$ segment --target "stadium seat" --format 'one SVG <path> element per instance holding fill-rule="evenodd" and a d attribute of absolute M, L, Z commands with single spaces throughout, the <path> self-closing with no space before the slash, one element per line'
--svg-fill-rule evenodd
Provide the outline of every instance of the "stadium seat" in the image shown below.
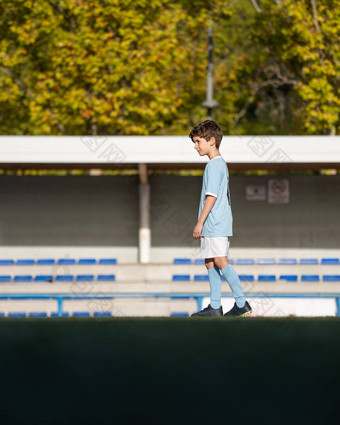
<path fill-rule="evenodd" d="M 14 260 L 10 259 L 5 259 L 7 260 L 0 260 L 0 266 L 3 265 L 14 265 Z"/>
<path fill-rule="evenodd" d="M 76 263 L 75 259 L 67 259 L 63 258 L 58 260 L 58 265 L 71 265 L 76 264 Z"/>
<path fill-rule="evenodd" d="M 77 312 L 73 312 L 72 315 L 74 317 L 89 317 L 90 315 L 90 313 L 88 312 L 83 311 L 79 311 Z"/>
<path fill-rule="evenodd" d="M 78 262 L 79 265 L 86 264 L 96 264 L 96 259 L 91 258 L 89 259 L 79 259 Z"/>
<path fill-rule="evenodd" d="M 90 274 L 88 275 L 77 275 L 76 277 L 76 281 L 94 281 L 94 275 Z"/>
<path fill-rule="evenodd" d="M 16 261 L 16 265 L 34 265 L 35 263 L 36 262 L 32 259 L 19 259 Z"/>
<path fill-rule="evenodd" d="M 0 312 L 0 317 L 5 317 L 5 313 L 4 312 Z"/>
<path fill-rule="evenodd" d="M 331 281 L 334 282 L 332 281 L 340 282 L 340 275 L 323 275 L 323 281 L 327 282 Z"/>
<path fill-rule="evenodd" d="M 101 312 L 94 312 L 94 316 L 97 317 L 108 317 L 112 316 L 112 313 L 109 311 L 105 311 Z"/>
<path fill-rule="evenodd" d="M 99 260 L 99 264 L 104 265 L 108 265 L 117 264 L 117 260 L 113 258 L 111 259 L 101 259 Z"/>
<path fill-rule="evenodd" d="M 0 275 L 0 282 L 11 282 L 11 276 L 9 275 Z"/>
<path fill-rule="evenodd" d="M 209 277 L 208 274 L 206 275 L 194 275 L 194 281 L 209 281 Z"/>
<path fill-rule="evenodd" d="M 36 264 L 39 265 L 51 265 L 55 264 L 55 260 L 53 259 L 38 259 Z"/>
<path fill-rule="evenodd" d="M 262 259 L 258 259 L 257 264 L 260 265 L 274 265 L 276 264 L 276 260 L 272 258 L 267 259 L 265 258 L 260 258 Z"/>
<path fill-rule="evenodd" d="M 173 275 L 172 277 L 172 281 L 190 281 L 190 275 Z"/>
<path fill-rule="evenodd" d="M 204 265 L 205 263 L 205 259 L 201 258 L 197 259 L 195 259 L 194 262 L 195 265 Z"/>
<path fill-rule="evenodd" d="M 109 274 L 111 275 L 107 275 L 101 274 L 97 276 L 97 281 L 115 281 L 115 275 Z"/>
<path fill-rule="evenodd" d="M 301 278 L 301 282 L 316 282 L 320 281 L 319 275 L 302 275 Z"/>
<path fill-rule="evenodd" d="M 298 275 L 280 275 L 279 279 L 281 280 L 292 281 L 296 282 L 298 277 L 296 276 Z"/>
<path fill-rule="evenodd" d="M 305 259 L 300 259 L 300 265 L 308 265 L 319 264 L 319 263 L 318 259 L 314 258 L 303 258 Z"/>
<path fill-rule="evenodd" d="M 26 312 L 9 312 L 8 315 L 8 317 L 15 317 L 17 318 L 22 317 L 26 317 Z"/>
<path fill-rule="evenodd" d="M 171 315 L 171 317 L 187 317 L 189 316 L 188 312 L 172 312 Z"/>
<path fill-rule="evenodd" d="M 236 262 L 237 265 L 251 265 L 255 264 L 255 260 L 253 259 L 237 259 Z"/>
<path fill-rule="evenodd" d="M 63 315 L 59 316 L 58 312 L 52 312 L 51 315 L 51 317 L 69 317 L 69 313 L 67 312 L 62 312 L 62 314 Z"/>
<path fill-rule="evenodd" d="M 65 281 L 69 282 L 74 280 L 74 276 L 72 275 L 57 275 L 56 277 L 56 281 Z"/>
<path fill-rule="evenodd" d="M 271 282 L 276 281 L 276 276 L 274 275 L 259 275 L 258 277 L 258 281 L 261 282 Z"/>
<path fill-rule="evenodd" d="M 47 317 L 47 313 L 45 312 L 31 312 L 27 315 L 30 317 Z"/>
<path fill-rule="evenodd" d="M 176 258 L 173 260 L 173 264 L 192 264 L 192 262 L 190 258 Z"/>
<path fill-rule="evenodd" d="M 34 279 L 34 281 L 47 281 L 52 282 L 53 278 L 52 275 L 36 275 Z"/>
<path fill-rule="evenodd" d="M 321 264 L 324 265 L 339 265 L 339 259 L 337 258 L 324 258 L 321 260 Z"/>
<path fill-rule="evenodd" d="M 279 259 L 278 264 L 281 265 L 295 265 L 297 264 L 297 260 L 292 258 L 282 258 L 284 259 Z"/>
<path fill-rule="evenodd" d="M 31 282 L 33 279 L 34 278 L 30 275 L 16 275 L 14 278 L 14 282 Z"/>
<path fill-rule="evenodd" d="M 240 282 L 241 281 L 254 281 L 254 275 L 241 275 L 243 274 L 239 275 Z"/>

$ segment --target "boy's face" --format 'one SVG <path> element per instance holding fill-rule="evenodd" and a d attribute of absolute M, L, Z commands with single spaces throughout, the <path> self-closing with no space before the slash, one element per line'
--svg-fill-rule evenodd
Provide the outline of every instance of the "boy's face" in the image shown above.
<path fill-rule="evenodd" d="M 199 156 L 207 155 L 214 146 L 215 145 L 215 141 L 214 137 L 211 137 L 207 142 L 207 140 L 203 138 L 198 136 L 194 136 L 193 139 L 194 145 L 194 149 L 201 155 Z"/>

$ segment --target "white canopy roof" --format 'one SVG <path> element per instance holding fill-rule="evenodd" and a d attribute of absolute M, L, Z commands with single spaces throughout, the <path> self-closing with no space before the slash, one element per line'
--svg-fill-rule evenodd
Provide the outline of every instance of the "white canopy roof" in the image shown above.
<path fill-rule="evenodd" d="M 98 164 L 135 164 L 139 163 L 158 164 L 174 164 L 178 163 L 195 164 L 205 163 L 209 160 L 206 156 L 202 157 L 194 150 L 194 146 L 189 136 L 0 136 L 0 164 L 7 164 Z M 221 154 L 228 164 L 277 164 L 289 162 L 299 164 L 335 164 L 340 163 L 340 136 L 225 136 L 222 141 L 220 149 Z"/>

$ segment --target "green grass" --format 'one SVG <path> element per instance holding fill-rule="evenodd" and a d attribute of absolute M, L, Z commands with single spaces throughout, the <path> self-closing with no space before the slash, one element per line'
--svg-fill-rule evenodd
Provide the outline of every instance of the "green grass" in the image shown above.
<path fill-rule="evenodd" d="M 234 422 L 291 425 L 336 423 L 337 413 L 340 400 L 340 320 L 336 318 L 137 318 L 63 318 L 31 319 L 0 319 L 1 406 L 0 419 L 3 424 L 21 423 L 26 424 L 131 424 L 143 422 L 153 424 L 230 423 Z"/>

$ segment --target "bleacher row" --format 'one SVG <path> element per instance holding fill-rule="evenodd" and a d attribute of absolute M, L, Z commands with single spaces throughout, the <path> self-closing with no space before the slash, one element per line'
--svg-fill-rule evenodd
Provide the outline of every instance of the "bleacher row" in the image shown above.
<path fill-rule="evenodd" d="M 328 282 L 340 282 L 340 275 L 303 275 L 299 276 L 294 274 L 280 275 L 278 279 L 276 275 L 258 275 L 256 280 L 254 275 L 249 275 L 239 274 L 240 281 L 246 281 L 255 282 L 253 281 L 262 282 L 275 282 L 278 280 L 296 282 L 299 280 L 302 282 L 317 282 L 321 281 Z M 185 275 L 172 275 L 172 281 L 191 281 L 190 275 L 183 274 Z M 194 275 L 193 280 L 194 282 L 203 281 L 208 281 L 209 279 L 208 275 Z M 222 274 L 221 276 L 221 280 L 226 280 Z"/>
<path fill-rule="evenodd" d="M 60 282 L 75 282 L 73 281 L 82 282 L 91 282 L 95 281 L 106 282 L 112 282 L 116 280 L 115 274 L 101 274 L 97 275 L 89 274 L 87 275 L 55 275 L 57 276 L 49 275 L 37 275 L 33 276 L 31 275 L 15 275 L 13 278 L 9 275 L 0 275 L 0 282 L 51 282 L 55 281 Z"/>
<path fill-rule="evenodd" d="M 61 316 L 56 312 L 52 312 L 50 316 L 45 312 L 31 312 L 27 313 L 22 311 L 19 311 L 15 312 L 8 312 L 7 316 L 5 316 L 5 313 L 1 312 L 0 313 L 0 317 L 11 317 L 19 318 L 24 317 L 24 318 L 29 317 L 35 318 L 38 317 L 91 317 L 91 316 L 90 312 L 86 311 L 82 311 L 74 312 L 71 314 L 68 312 L 62 312 Z M 93 313 L 93 317 L 109 317 L 113 314 L 109 311 L 104 311 L 102 312 L 95 312 Z"/>
<path fill-rule="evenodd" d="M 104 258 L 98 259 L 92 258 L 78 259 L 62 258 L 57 260 L 53 259 L 36 259 L 38 260 L 30 259 L 19 259 L 15 260 L 11 259 L 0 259 L 0 266 L 17 265 L 77 265 L 75 264 L 82 265 L 96 264 L 103 265 L 113 265 L 117 264 L 117 258 Z"/>
<path fill-rule="evenodd" d="M 293 258 L 282 258 L 277 260 L 273 258 L 260 258 L 256 260 L 252 258 L 241 258 L 235 260 L 229 259 L 230 264 L 239 265 L 259 265 L 263 266 L 268 265 L 288 265 L 292 266 L 297 265 L 339 265 L 340 263 L 339 258 L 321 258 L 320 260 L 317 258 L 303 258 L 299 259 Z M 321 281 L 328 282 L 340 281 L 340 275 L 326 274 L 321 275 L 317 274 L 303 274 L 299 276 L 296 274 L 281 274 L 278 276 L 271 274 L 259 274 L 256 279 L 255 274 L 239 274 L 240 281 L 275 282 L 278 280 L 296 282 L 299 280 L 302 282 L 317 282 Z M 204 259 L 198 259 L 192 260 L 189 258 L 175 258 L 173 264 L 183 265 L 184 264 L 204 264 Z M 173 281 L 191 281 L 191 278 L 189 274 L 185 274 L 179 275 L 175 274 L 172 278 Z M 193 275 L 193 281 L 208 281 L 209 279 L 207 274 L 203 275 Z M 224 276 L 222 274 L 220 279 L 225 280 Z"/>
<path fill-rule="evenodd" d="M 241 259 L 243 258 L 235 260 L 229 259 L 230 264 L 243 265 L 298 265 L 296 264 L 305 265 L 319 265 L 317 264 L 326 265 L 339 265 L 340 263 L 339 258 L 322 258 L 319 262 L 319 259 L 315 258 L 302 258 L 299 260 L 295 258 L 282 258 L 276 261 L 276 259 L 272 258 L 261 258 L 256 260 L 251 258 Z M 204 259 L 195 259 L 193 260 L 189 258 L 176 258 L 173 260 L 173 264 L 204 264 Z"/>
<path fill-rule="evenodd" d="M 22 311 L 18 312 L 9 312 L 6 316 L 4 312 L 0 312 L 0 318 L 6 318 L 4 317 L 13 318 L 38 318 L 59 317 L 111 317 L 112 315 L 111 311 L 95 312 L 91 316 L 90 312 L 84 311 L 73 312 L 71 315 L 69 312 L 62 312 L 61 316 L 56 312 L 52 312 L 49 316 L 46 312 L 31 312 L 27 313 Z M 188 312 L 173 312 L 169 315 L 172 317 L 186 317 L 190 316 Z"/>

